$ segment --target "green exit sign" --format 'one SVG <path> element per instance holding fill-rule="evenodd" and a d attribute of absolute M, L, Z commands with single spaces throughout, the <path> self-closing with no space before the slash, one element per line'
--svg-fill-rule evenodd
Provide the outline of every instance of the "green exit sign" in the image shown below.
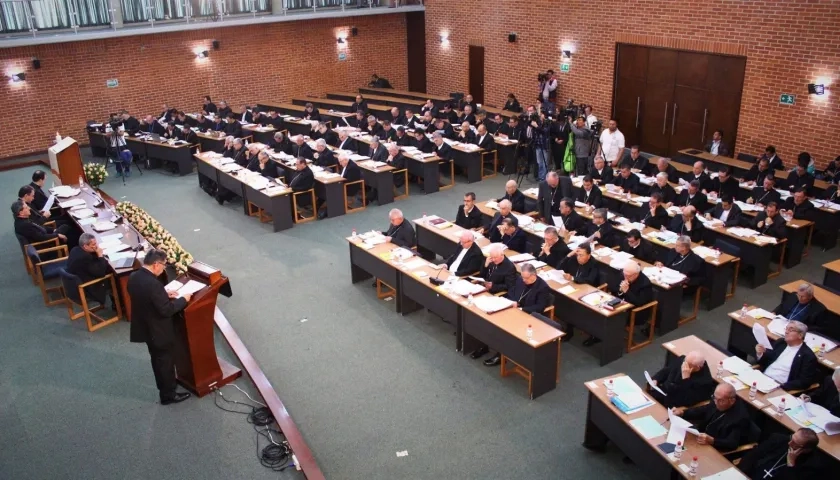
<path fill-rule="evenodd" d="M 561 72 L 569 72 L 570 70 L 570 65 L 566 63 L 562 63 L 564 64 L 561 64 Z"/>
<path fill-rule="evenodd" d="M 783 105 L 794 105 L 795 103 L 795 95 L 793 94 L 781 94 L 779 99 L 779 103 Z"/>

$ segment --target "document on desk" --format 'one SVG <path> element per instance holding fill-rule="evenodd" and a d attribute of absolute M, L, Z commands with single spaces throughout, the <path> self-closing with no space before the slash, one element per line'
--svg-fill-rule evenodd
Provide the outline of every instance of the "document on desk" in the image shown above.
<path fill-rule="evenodd" d="M 647 382 L 650 386 L 652 388 L 664 396 L 668 395 L 656 385 L 653 380 L 648 371 L 644 371 L 644 375 Z M 670 410 L 669 413 L 670 415 Z"/>
<path fill-rule="evenodd" d="M 662 436 L 668 433 L 666 429 L 652 416 L 648 415 L 648 416 L 638 418 L 630 421 L 630 425 L 640 434 L 646 439 L 650 439 Z"/>
<path fill-rule="evenodd" d="M 723 362 L 723 367 L 725 370 L 737 375 L 741 372 L 747 370 L 751 370 L 751 365 L 737 356 L 733 356 L 726 358 Z"/>
<path fill-rule="evenodd" d="M 193 294 L 198 291 L 207 286 L 200 282 L 194 280 L 190 280 L 185 284 L 176 280 L 174 280 L 164 287 L 169 292 L 177 292 L 179 297 Z"/>
<path fill-rule="evenodd" d="M 756 384 L 758 390 L 763 393 L 769 393 L 780 387 L 779 383 L 757 370 L 749 369 L 739 372 L 738 375 L 739 379 L 748 385 Z"/>
<path fill-rule="evenodd" d="M 759 345 L 761 345 L 767 349 L 772 350 L 773 348 L 771 344 L 767 335 L 765 327 L 758 323 L 754 323 L 752 329 L 754 336 Z"/>
<path fill-rule="evenodd" d="M 88 208 L 82 208 L 70 211 L 71 215 L 78 219 L 82 219 L 94 216 L 95 212 Z"/>
<path fill-rule="evenodd" d="M 829 352 L 837 348 L 837 344 L 833 341 L 819 335 L 808 332 L 805 337 L 805 342 L 808 347 L 815 351 L 823 346 L 825 347 L 825 352 Z"/>
<path fill-rule="evenodd" d="M 60 207 L 65 209 L 69 209 L 73 207 L 86 205 L 86 201 L 83 199 L 72 199 L 63 202 L 59 202 Z"/>
<path fill-rule="evenodd" d="M 701 480 L 749 480 L 738 468 L 733 466 L 727 469 L 717 473 L 713 475 L 702 477 Z"/>

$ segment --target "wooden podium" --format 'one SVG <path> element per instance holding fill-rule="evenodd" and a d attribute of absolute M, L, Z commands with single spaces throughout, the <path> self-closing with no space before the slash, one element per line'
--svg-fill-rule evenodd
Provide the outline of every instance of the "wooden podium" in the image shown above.
<path fill-rule="evenodd" d="M 175 364 L 179 383 L 199 396 L 203 396 L 220 387 L 233 381 L 241 375 L 241 370 L 216 355 L 214 340 L 214 319 L 217 297 L 221 290 L 224 295 L 230 296 L 230 289 L 228 278 L 223 276 L 219 270 L 199 262 L 195 262 L 188 268 L 188 274 L 177 279 L 185 284 L 190 278 L 208 285 L 193 295 L 187 307 L 176 317 L 174 326 L 176 339 L 175 354 Z"/>
<path fill-rule="evenodd" d="M 75 185 L 79 183 L 79 176 L 84 176 L 81 153 L 77 142 L 70 137 L 65 137 L 48 149 L 50 163 L 50 167 L 53 173 L 59 177 L 63 185 Z"/>

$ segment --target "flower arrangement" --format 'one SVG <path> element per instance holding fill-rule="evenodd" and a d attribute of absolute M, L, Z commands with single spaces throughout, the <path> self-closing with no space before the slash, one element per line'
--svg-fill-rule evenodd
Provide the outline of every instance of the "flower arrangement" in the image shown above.
<path fill-rule="evenodd" d="M 194 260 L 192 255 L 188 253 L 168 231 L 161 226 L 159 222 L 138 206 L 130 202 L 125 201 L 117 203 L 116 210 L 129 222 L 134 226 L 137 230 L 152 246 L 165 252 L 167 256 L 167 263 L 172 264 L 179 274 L 185 273 Z"/>
<path fill-rule="evenodd" d="M 96 188 L 103 184 L 108 176 L 108 172 L 103 164 L 90 162 L 83 165 L 83 170 L 88 183 L 91 187 Z"/>

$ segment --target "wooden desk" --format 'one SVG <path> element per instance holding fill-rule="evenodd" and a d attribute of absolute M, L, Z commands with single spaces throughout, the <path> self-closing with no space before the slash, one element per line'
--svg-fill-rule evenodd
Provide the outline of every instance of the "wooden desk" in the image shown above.
<path fill-rule="evenodd" d="M 650 478 L 657 479 L 690 478 L 678 465 L 684 465 L 686 469 L 694 456 L 698 457 L 699 465 L 696 480 L 733 468 L 732 464 L 712 446 L 698 444 L 694 435 L 687 435 L 681 458 L 678 463 L 657 447 L 666 441 L 667 435 L 647 439 L 636 431 L 629 422 L 636 419 L 651 416 L 656 420 L 666 424 L 668 417 L 668 410 L 658 403 L 630 415 L 624 413 L 613 405 L 607 395 L 603 381 L 625 375 L 620 373 L 615 375 L 594 380 L 585 383 L 588 393 L 586 420 L 583 447 L 601 452 L 606 448 L 608 441 L 612 442 L 641 469 Z"/>
<path fill-rule="evenodd" d="M 769 278 L 777 276 L 781 273 L 787 240 L 783 239 L 778 239 L 775 245 L 771 243 L 763 244 L 756 241 L 754 237 L 740 237 L 728 232 L 724 226 L 715 228 L 706 228 L 705 232 L 712 243 L 716 243 L 718 239 L 736 243 L 740 251 L 739 257 L 744 264 L 753 267 L 752 287 L 756 287 L 765 284 Z M 778 256 L 778 265 L 775 272 L 770 273 L 770 262 L 775 261 Z M 778 245 L 780 251 L 778 255 L 774 254 Z"/>
<path fill-rule="evenodd" d="M 467 183 L 474 183 L 482 180 L 483 176 L 483 167 L 482 154 L 486 151 L 481 148 L 468 147 L 460 143 L 450 145 L 453 152 L 452 158 L 456 166 L 464 170 L 467 178 Z"/>
<path fill-rule="evenodd" d="M 193 149 L 197 145 L 184 143 L 180 144 L 170 144 L 166 141 L 158 142 L 150 140 L 142 140 L 134 136 L 124 136 L 127 147 L 132 153 L 148 160 L 151 167 L 154 168 L 160 166 L 161 162 L 171 162 L 176 164 L 178 168 L 178 173 L 182 176 L 193 172 L 193 161 L 192 157 Z M 108 145 L 108 134 L 92 131 L 88 131 L 90 143 L 100 149 Z"/>
<path fill-rule="evenodd" d="M 301 118 L 306 107 L 292 103 L 278 102 L 258 102 L 257 107 L 261 110 L 266 111 L 276 111 L 281 114 L 295 118 Z M 309 122 L 284 117 L 284 121 L 283 126 L 287 128 L 289 135 L 308 135 L 312 130 L 312 126 Z M 331 122 L 332 126 L 343 124 L 342 119 L 354 114 L 349 113 L 330 111 L 318 111 L 323 120 Z"/>
<path fill-rule="evenodd" d="M 375 167 L 371 164 L 372 160 L 361 160 L 356 162 L 361 170 L 362 177 L 365 181 L 365 185 L 376 189 L 377 193 L 376 201 L 380 205 L 391 203 L 394 201 L 393 182 L 395 168 L 389 165 Z"/>
<path fill-rule="evenodd" d="M 719 384 L 723 379 L 717 379 L 715 372 L 720 362 L 727 358 L 723 353 L 699 338 L 693 335 L 662 344 L 666 352 L 665 361 L 667 365 L 674 356 L 678 357 L 697 350 L 703 354 L 707 363 L 712 371 L 712 375 Z M 743 402 L 753 410 L 760 410 L 764 419 L 771 419 L 793 433 L 801 427 L 786 415 L 778 415 L 769 400 L 770 399 L 787 393 L 780 388 L 767 394 L 758 391 L 754 401 L 749 400 L 749 389 L 743 389 L 735 391 Z M 836 460 L 840 460 L 840 437 L 836 435 L 832 436 L 820 432 L 818 448 Z M 729 376 L 732 372 L 724 371 L 724 376 Z"/>
<path fill-rule="evenodd" d="M 326 178 L 315 176 L 314 188 L 317 197 L 325 200 L 326 206 L 327 218 L 333 218 L 346 214 L 346 206 L 344 200 L 344 189 L 343 184 L 346 180 L 341 177 Z M 271 158 L 277 165 L 282 168 L 285 173 L 285 178 L 292 179 L 296 171 L 294 166 Z M 313 163 L 307 159 L 307 164 Z"/>
<path fill-rule="evenodd" d="M 368 250 L 359 246 L 360 239 L 348 237 L 351 260 L 351 281 L 357 283 L 375 277 L 383 281 L 395 290 L 397 312 L 406 315 L 423 308 L 427 308 L 456 325 L 456 350 L 466 353 L 478 347 L 478 342 L 484 343 L 530 371 L 532 375 L 529 396 L 533 399 L 555 388 L 558 371 L 559 348 L 562 332 L 517 309 L 510 308 L 492 314 L 488 314 L 468 304 L 468 300 L 430 283 L 429 278 L 435 276 L 442 279 L 450 278 L 450 272 L 437 270 L 430 264 L 409 271 L 405 262 L 390 260 L 390 252 L 397 247 L 389 243 L 377 245 Z M 529 341 L 526 335 L 527 324 L 533 328 L 533 340 Z M 416 274 L 422 271 L 427 275 L 421 277 Z M 491 295 L 485 292 L 479 295 Z"/>
<path fill-rule="evenodd" d="M 493 136 L 494 142 L 495 142 L 498 154 L 498 163 L 500 171 L 504 175 L 512 175 L 516 173 L 516 166 L 517 150 L 520 146 L 518 140 L 512 140 L 499 136 Z"/>
<path fill-rule="evenodd" d="M 202 177 L 224 187 L 231 192 L 243 198 L 243 206 L 245 215 L 252 216 L 248 206 L 249 202 L 260 208 L 267 213 L 272 221 L 274 232 L 291 228 L 293 224 L 291 201 L 291 188 L 274 188 L 268 193 L 263 190 L 258 190 L 242 181 L 238 176 L 223 171 L 214 163 L 210 160 L 211 156 L 208 151 L 195 155 L 198 167 L 199 182 L 201 185 Z"/>
<path fill-rule="evenodd" d="M 835 260 L 837 261 L 830 262 L 823 265 L 825 271 L 823 283 L 826 287 L 834 289 L 840 291 L 840 260 Z"/>
<path fill-rule="evenodd" d="M 431 99 L 437 107 L 441 108 L 444 103 L 450 102 L 454 103 L 454 99 L 449 96 L 441 95 L 436 95 L 419 92 L 413 92 L 405 90 L 400 90 L 384 88 L 364 87 L 358 90 L 364 95 L 385 96 L 409 99 L 417 102 L 421 105 L 424 104 L 427 99 Z"/>
<path fill-rule="evenodd" d="M 334 113 L 348 113 L 355 115 L 351 107 L 354 102 L 350 101 L 327 98 L 326 99 L 318 98 L 308 98 L 294 98 L 291 100 L 293 104 L 302 106 L 307 103 L 311 103 L 319 108 L 325 108 Z M 390 106 L 377 104 L 368 104 L 368 111 L 366 115 L 373 115 L 380 119 L 391 119 Z M 334 126 L 341 126 L 339 124 Z"/>
<path fill-rule="evenodd" d="M 243 136 L 250 136 L 254 142 L 260 142 L 258 143 L 268 144 L 273 141 L 274 135 L 278 130 L 272 126 L 263 126 L 256 124 L 242 125 Z"/>
<path fill-rule="evenodd" d="M 439 157 L 435 155 L 428 157 L 423 157 L 419 155 L 412 155 L 401 148 L 402 153 L 406 160 L 406 167 L 411 175 L 418 176 L 421 180 L 423 189 L 425 194 L 434 193 L 440 191 L 440 165 L 445 162 Z M 359 154 L 369 156 L 370 152 L 370 146 L 372 139 L 370 135 L 359 135 L 352 138 L 356 140 L 358 146 Z"/>
<path fill-rule="evenodd" d="M 625 349 L 625 332 L 624 328 L 628 321 L 630 312 L 634 306 L 624 302 L 612 311 L 586 304 L 580 298 L 598 289 L 590 285 L 571 282 L 562 284 L 549 280 L 545 281 L 553 289 L 555 312 L 562 312 L 557 318 L 603 340 L 595 348 L 602 366 L 621 357 Z M 460 234 L 464 229 L 454 224 L 444 229 L 426 225 L 421 218 L 414 220 L 417 234 L 417 249 L 419 256 L 433 262 L 438 255 L 445 258 L 452 254 L 456 249 Z M 481 238 L 475 241 L 481 248 L 491 243 L 487 238 Z M 575 290 L 566 294 L 559 291 L 568 284 Z M 552 267 L 547 266 L 538 270 L 541 275 L 554 269 Z M 505 255 L 510 256 L 520 252 L 506 250 Z"/>
<path fill-rule="evenodd" d="M 379 119 L 388 119 L 392 118 L 389 112 L 387 116 L 381 114 L 385 112 L 375 111 L 370 107 L 372 103 L 379 106 L 396 107 L 400 108 L 400 113 L 403 114 L 406 108 L 410 108 L 414 113 L 418 113 L 425 100 L 412 100 L 412 99 L 381 95 L 372 95 L 364 94 L 365 100 L 369 102 L 369 107 L 370 113 L 376 112 Z M 350 102 L 354 102 L 358 93 L 350 92 L 328 92 L 326 95 L 327 99 L 340 100 Z"/>

